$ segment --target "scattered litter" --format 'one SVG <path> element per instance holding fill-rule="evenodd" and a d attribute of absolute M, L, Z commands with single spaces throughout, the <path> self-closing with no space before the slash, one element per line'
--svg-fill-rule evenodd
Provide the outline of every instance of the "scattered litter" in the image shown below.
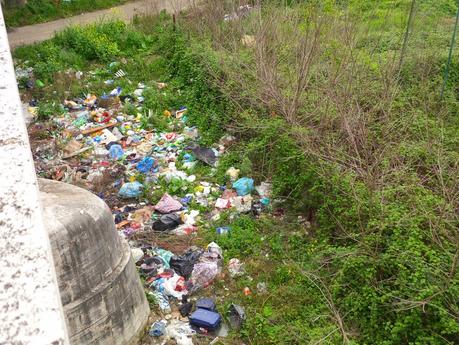
<path fill-rule="evenodd" d="M 229 233 L 230 233 L 231 229 L 231 227 L 227 226 L 223 226 L 225 227 L 217 227 L 216 232 L 217 234 L 221 235 L 225 235 Z"/>
<path fill-rule="evenodd" d="M 79 142 L 75 140 L 71 140 L 64 148 L 64 152 L 67 154 L 70 154 L 75 152 L 81 149 L 82 148 L 82 144 Z"/>
<path fill-rule="evenodd" d="M 243 294 L 246 296 L 248 296 L 252 294 L 252 293 L 249 287 L 245 287 L 243 290 Z"/>
<path fill-rule="evenodd" d="M 231 258 L 228 264 L 228 269 L 231 277 L 234 277 L 232 278 L 239 276 L 244 275 L 245 271 L 244 269 L 244 265 L 239 259 L 235 258 L 232 259 Z"/>
<path fill-rule="evenodd" d="M 115 77 L 120 78 L 125 77 L 126 75 L 126 73 L 121 69 L 119 70 L 115 73 Z"/>
<path fill-rule="evenodd" d="M 153 223 L 153 229 L 157 231 L 165 231 L 174 229 L 182 223 L 180 216 L 176 214 L 165 214 Z"/>
<path fill-rule="evenodd" d="M 170 261 L 170 267 L 175 270 L 178 274 L 188 279 L 192 273 L 194 265 L 199 259 L 202 254 L 202 250 L 194 250 L 190 249 L 185 253 L 179 256 L 173 256 Z"/>
<path fill-rule="evenodd" d="M 162 321 L 157 321 L 152 324 L 149 331 L 149 335 L 151 336 L 158 337 L 164 335 L 166 331 L 166 327 L 167 321 L 165 320 L 160 320 Z"/>
<path fill-rule="evenodd" d="M 139 248 L 131 248 L 131 251 L 134 262 L 138 262 L 144 255 L 143 251 Z"/>
<path fill-rule="evenodd" d="M 68 159 L 76 156 L 92 149 L 92 147 L 85 147 L 78 150 L 63 156 L 62 158 L 64 159 Z"/>
<path fill-rule="evenodd" d="M 238 177 L 240 172 L 240 169 L 237 169 L 233 167 L 231 167 L 226 171 L 226 175 L 230 177 L 231 181 L 233 181 L 237 180 Z"/>
<path fill-rule="evenodd" d="M 220 325 L 221 321 L 221 315 L 216 312 L 210 310 L 198 308 L 197 310 L 190 315 L 189 319 L 191 325 L 208 330 L 212 331 L 217 329 Z"/>
<path fill-rule="evenodd" d="M 114 145 L 112 145 L 109 150 L 109 155 L 112 160 L 118 160 L 122 158 L 124 154 L 124 152 L 121 146 L 116 144 Z"/>
<path fill-rule="evenodd" d="M 245 311 L 243 307 L 235 304 L 231 304 L 231 305 L 228 312 L 228 319 L 230 324 L 233 329 L 239 330 L 242 326 L 246 319 L 246 316 Z"/>
<path fill-rule="evenodd" d="M 136 181 L 135 182 L 131 182 L 123 184 L 118 194 L 121 198 L 134 198 L 139 197 L 142 193 L 143 186 L 140 182 Z"/>
<path fill-rule="evenodd" d="M 219 158 L 236 139 L 230 135 L 224 135 L 218 143 L 210 147 L 199 146 L 200 134 L 198 128 L 187 124 L 188 111 L 185 106 L 162 109 L 162 120 L 167 122 L 169 128 L 163 132 L 145 125 L 147 116 L 153 116 L 152 110 L 145 109 L 143 99 L 152 84 L 132 83 L 117 61 L 109 65 L 106 75 L 115 76 L 105 82 L 107 92 L 63 100 L 62 110 L 51 121 L 42 123 L 40 130 L 52 134 L 52 139 L 39 142 L 33 152 L 37 171 L 43 176 L 88 188 L 110 206 L 118 233 L 129 241 L 132 257 L 151 297 L 158 305 L 163 317 L 152 323 L 148 333 L 153 337 L 164 337 L 164 343 L 171 337 L 180 345 L 193 345 L 192 336 L 196 333 L 189 324 L 214 337 L 214 343 L 228 334 L 228 327 L 224 324 L 213 299 L 205 298 L 195 299 L 195 295 L 223 276 L 223 250 L 217 243 L 211 242 L 204 249 L 192 246 L 200 228 L 213 226 L 209 220 L 228 219 L 228 225 L 216 227 L 216 234 L 231 236 L 231 221 L 241 214 L 258 215 L 269 208 L 272 188 L 271 183 L 263 182 L 255 188 L 253 178 L 241 177 L 239 167 L 230 167 L 226 172 L 228 184 L 218 185 L 214 178 L 206 179 L 196 168 L 201 162 L 210 166 L 210 177 L 214 177 Z M 236 277 L 245 274 L 244 263 L 233 257 L 228 263 L 229 276 Z M 33 77 L 33 70 L 17 68 L 17 74 L 22 76 L 32 87 L 40 87 L 45 84 Z M 230 306 L 229 318 L 237 316 L 236 324 L 240 326 L 245 318 L 245 312 Z M 88 83 L 93 73 L 78 71 L 68 75 Z M 39 102 L 32 99 L 26 106 L 37 115 Z M 156 82 L 152 86 L 163 90 L 168 84 Z M 118 84 L 119 78 L 126 78 L 122 85 L 133 85 L 121 88 Z M 174 240 L 189 244 L 183 247 L 175 245 Z M 256 287 L 259 294 L 263 290 L 259 282 Z M 245 296 L 252 293 L 248 287 L 244 289 Z M 151 200 L 156 200 L 162 196 L 155 206 Z M 245 11 L 242 7 L 237 15 Z M 189 322 L 179 318 L 189 318 Z"/>
<path fill-rule="evenodd" d="M 251 211 L 252 207 L 252 203 L 253 199 L 251 195 L 247 195 L 243 196 L 240 196 L 232 198 L 231 201 L 232 206 L 240 213 L 246 213 Z"/>
<path fill-rule="evenodd" d="M 260 196 L 260 197 L 265 198 L 267 198 L 271 197 L 272 190 L 272 186 L 271 184 L 266 182 L 262 182 L 260 185 L 255 187 L 255 189 Z"/>
<path fill-rule="evenodd" d="M 230 200 L 219 198 L 218 198 L 215 204 L 215 207 L 221 209 L 231 208 L 231 204 Z"/>
<path fill-rule="evenodd" d="M 258 282 L 257 285 L 257 291 L 259 294 L 263 294 L 267 293 L 267 286 L 265 282 Z"/>
<path fill-rule="evenodd" d="M 196 303 L 196 308 L 206 309 L 207 310 L 211 311 L 215 311 L 216 307 L 214 300 L 210 298 L 201 298 L 203 299 L 199 299 Z"/>
<path fill-rule="evenodd" d="M 190 326 L 187 322 L 185 322 L 178 320 L 172 320 L 166 328 L 166 335 L 170 338 L 174 339 L 178 345 L 193 345 L 191 337 L 196 333 Z"/>
<path fill-rule="evenodd" d="M 171 313 L 171 309 L 170 304 L 168 299 L 163 293 L 155 291 L 156 292 L 152 292 L 152 296 L 153 295 L 161 310 L 166 314 Z"/>
<path fill-rule="evenodd" d="M 244 196 L 249 194 L 253 191 L 254 187 L 254 183 L 253 179 L 245 177 L 243 177 L 234 182 L 232 186 L 236 191 L 239 196 Z"/>
<path fill-rule="evenodd" d="M 171 197 L 169 194 L 165 193 L 158 203 L 156 204 L 155 209 L 157 211 L 161 213 L 169 213 L 173 212 L 178 211 L 182 208 L 182 204 L 178 201 Z"/>
<path fill-rule="evenodd" d="M 194 156 L 199 160 L 211 166 L 215 166 L 215 165 L 217 161 L 217 155 L 215 150 L 213 149 L 200 147 L 197 143 L 193 143 L 189 145 L 184 149 L 192 151 Z"/>

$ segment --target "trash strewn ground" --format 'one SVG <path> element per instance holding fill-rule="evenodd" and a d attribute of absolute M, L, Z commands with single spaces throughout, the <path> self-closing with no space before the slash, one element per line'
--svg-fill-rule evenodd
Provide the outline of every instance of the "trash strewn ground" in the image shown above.
<path fill-rule="evenodd" d="M 266 181 L 257 186 L 252 178 L 240 175 L 240 171 L 236 166 L 227 170 L 228 183 L 224 185 L 215 184 L 212 177 L 219 158 L 235 139 L 227 134 L 215 147 L 204 147 L 199 144 L 199 128 L 188 126 L 186 104 L 176 109 L 163 109 L 169 131 L 145 130 L 143 119 L 143 93 L 147 87 L 141 82 L 132 94 L 124 94 L 123 89 L 116 86 L 116 81 L 110 80 L 113 90 L 105 94 L 88 94 L 83 98 L 71 98 L 63 100 L 59 112 L 48 121 L 40 122 L 35 117 L 29 127 L 33 154 L 38 175 L 80 186 L 93 192 L 106 202 L 111 209 L 119 235 L 127 240 L 150 302 L 159 307 L 154 311 L 148 334 L 152 343 L 162 343 L 171 338 L 179 345 L 193 344 L 193 339 L 200 337 L 211 342 L 227 336 L 229 330 L 237 331 L 246 318 L 244 308 L 219 296 L 208 296 L 208 288 L 217 281 L 237 278 L 245 274 L 243 258 L 227 258 L 225 266 L 222 248 L 215 242 L 203 244 L 199 234 L 200 228 L 209 227 L 212 221 L 218 220 L 223 212 L 231 211 L 233 215 L 248 214 L 256 217 L 270 208 L 271 185 Z M 198 163 L 209 167 L 209 176 L 197 174 L 195 168 Z M 222 237 L 231 233 L 231 226 L 221 226 L 214 230 Z M 37 113 L 37 102 L 32 100 L 26 108 L 33 118 Z M 32 71 L 17 70 L 20 77 L 31 75 Z M 166 84 L 158 83 L 149 87 L 167 88 Z M 247 296 L 252 293 L 248 288 L 241 292 Z M 126 77 L 117 71 L 117 78 Z M 83 76 L 77 71 L 77 80 Z"/>

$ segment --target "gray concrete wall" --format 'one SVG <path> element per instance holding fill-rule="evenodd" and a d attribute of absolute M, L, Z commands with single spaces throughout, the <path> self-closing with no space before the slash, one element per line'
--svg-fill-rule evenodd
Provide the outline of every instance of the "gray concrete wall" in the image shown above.
<path fill-rule="evenodd" d="M 0 164 L 1 168 L 0 189 L 0 252 L 2 256 L 0 263 L 0 344 L 5 345 L 41 344 L 46 345 L 69 344 L 54 268 L 49 241 L 44 226 L 39 203 L 37 182 L 20 101 L 2 13 L 0 9 Z"/>

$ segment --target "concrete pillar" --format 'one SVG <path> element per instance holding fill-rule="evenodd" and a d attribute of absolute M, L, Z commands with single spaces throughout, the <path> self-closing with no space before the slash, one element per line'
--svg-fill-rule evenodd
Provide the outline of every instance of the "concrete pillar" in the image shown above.
<path fill-rule="evenodd" d="M 37 182 L 26 129 L 21 110 L 21 106 L 2 11 L 0 10 L 0 168 L 0 249 L 1 256 L 0 265 L 0 345 L 25 345 L 29 344 L 52 345 L 68 345 L 69 343 L 48 236 L 44 227 L 39 202 Z"/>

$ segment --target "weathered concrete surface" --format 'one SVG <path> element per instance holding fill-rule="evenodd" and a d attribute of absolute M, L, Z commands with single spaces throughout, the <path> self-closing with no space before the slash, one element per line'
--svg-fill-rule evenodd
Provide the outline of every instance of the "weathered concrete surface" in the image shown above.
<path fill-rule="evenodd" d="M 36 177 L 18 92 L 2 13 L 0 9 L 0 164 L 1 168 L 0 191 L 0 344 L 5 345 L 41 344 L 46 345 L 68 344 L 68 340 L 64 317 L 60 300 L 49 242 L 40 210 Z"/>
<path fill-rule="evenodd" d="M 70 185 L 54 181 L 40 179 L 39 182 L 45 222 L 51 242 L 64 311 L 67 318 L 71 344 L 102 344 L 107 345 L 130 344 L 146 324 L 149 314 L 149 307 L 133 262 L 128 244 L 118 236 L 110 209 L 101 199 L 86 190 Z"/>
<path fill-rule="evenodd" d="M 20 27 L 8 33 L 11 49 L 24 45 L 30 44 L 46 40 L 52 38 L 56 31 L 60 31 L 69 26 L 76 25 L 85 25 L 99 21 L 117 18 L 127 22 L 131 21 L 135 16 L 148 13 L 156 13 L 165 10 L 171 13 L 177 13 L 188 6 L 196 0 L 143 0 L 126 4 L 118 7 L 86 13 L 72 17 L 66 18 L 44 23 Z"/>

